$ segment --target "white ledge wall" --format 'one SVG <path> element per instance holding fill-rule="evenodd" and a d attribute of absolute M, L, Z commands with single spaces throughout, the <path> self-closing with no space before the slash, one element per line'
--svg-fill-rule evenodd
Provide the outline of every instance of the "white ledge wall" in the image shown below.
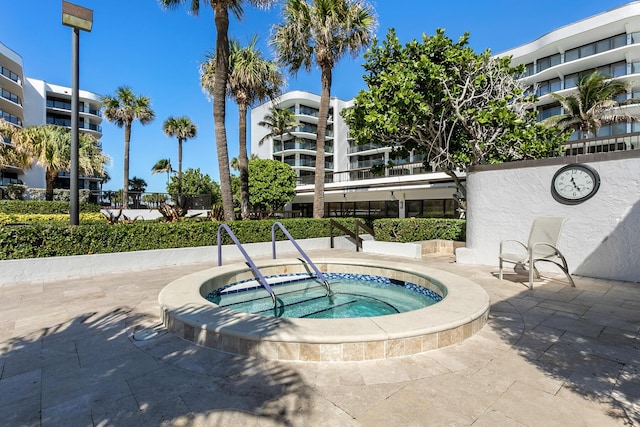
<path fill-rule="evenodd" d="M 467 176 L 468 215 L 466 248 L 456 250 L 457 263 L 497 266 L 500 240 L 515 239 L 526 243 L 531 225 L 535 218 L 541 216 L 567 217 L 558 248 L 566 256 L 570 272 L 577 275 L 627 281 L 640 282 L 640 149 L 624 152 L 522 162 L 478 168 Z M 579 205 L 563 205 L 553 199 L 550 191 L 552 176 L 562 165 L 576 161 L 587 163 L 599 172 L 601 180 L 600 188 L 594 197 Z M 539 268 L 544 271 L 558 271 L 551 263 L 538 263 Z"/>
<path fill-rule="evenodd" d="M 182 248 L 73 256 L 6 260 L 0 260 L 0 285 L 14 283 L 39 282 L 91 276 L 118 272 L 137 271 L 179 265 L 206 263 L 216 266 L 218 261 L 217 246 Z M 253 257 L 270 257 L 272 253 L 272 242 L 243 244 L 246 251 Z M 297 243 L 306 251 L 330 248 L 330 238 L 301 239 Z M 235 245 L 223 245 L 222 250 L 223 265 L 229 262 L 245 261 L 243 256 Z M 289 241 L 278 241 L 276 245 L 277 258 L 298 253 Z M 341 249 L 355 250 L 354 244 L 345 237 L 335 237 L 334 246 Z"/>

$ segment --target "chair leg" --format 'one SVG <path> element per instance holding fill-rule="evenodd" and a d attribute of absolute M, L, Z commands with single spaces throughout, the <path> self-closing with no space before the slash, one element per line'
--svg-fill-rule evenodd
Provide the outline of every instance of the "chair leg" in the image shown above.
<path fill-rule="evenodd" d="M 570 283 L 572 287 L 575 287 L 575 284 L 571 276 L 568 271 L 568 266 L 566 260 L 562 254 L 558 253 L 558 255 L 562 262 L 562 266 L 561 266 L 557 264 L 563 271 L 569 280 Z"/>
<path fill-rule="evenodd" d="M 533 289 L 534 271 L 536 271 L 535 267 L 534 266 L 532 262 L 529 267 L 529 289 Z"/>

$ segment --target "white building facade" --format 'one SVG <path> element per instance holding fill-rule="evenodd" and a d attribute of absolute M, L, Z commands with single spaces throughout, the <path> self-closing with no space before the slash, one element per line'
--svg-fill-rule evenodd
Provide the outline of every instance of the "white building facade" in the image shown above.
<path fill-rule="evenodd" d="M 512 65 L 525 65 L 526 70 L 522 80 L 540 97 L 536 105 L 539 120 L 563 113 L 561 106 L 551 93 L 556 93 L 566 96 L 573 92 L 581 75 L 594 71 L 606 76 L 627 83 L 629 91 L 615 100 L 624 101 L 632 98 L 640 99 L 640 1 L 635 1 L 570 24 L 550 32 L 531 42 L 495 55 L 500 57 L 512 56 Z M 571 143 L 567 145 L 567 155 L 572 155 L 635 149 L 640 149 L 640 123 L 629 123 L 606 124 L 599 130 L 598 135 L 589 135 L 589 141 L 585 144 L 579 140 L 583 137 L 576 131 L 571 138 Z M 640 107 L 630 105 L 625 107 L 629 113 L 640 114 Z"/>
<path fill-rule="evenodd" d="M 421 158 L 413 155 L 408 159 L 394 161 L 395 166 L 386 168 L 380 176 L 371 172 L 372 166 L 389 164 L 391 148 L 374 144 L 356 145 L 349 135 L 348 127 L 340 114 L 342 110 L 351 106 L 354 102 L 331 98 L 325 145 L 325 217 L 355 216 L 367 218 L 392 217 L 452 217 L 456 216 L 455 185 L 445 173 L 426 171 Z M 289 208 L 297 215 L 312 217 L 314 186 L 317 124 L 321 96 L 303 91 L 291 91 L 280 96 L 276 104 L 268 102 L 251 109 L 251 152 L 261 158 L 282 160 L 292 166 L 298 177 L 296 196 Z M 289 109 L 295 114 L 295 121 L 300 124 L 283 137 L 284 144 L 277 138 L 268 138 L 260 142 L 271 131 L 259 124 L 272 108 Z"/>
<path fill-rule="evenodd" d="M 17 127 L 51 124 L 71 127 L 71 88 L 52 84 L 45 81 L 24 77 L 22 58 L 0 42 L 0 118 Z M 102 136 L 101 96 L 91 92 L 79 90 L 79 131 L 89 133 L 99 141 Z M 11 165 L 0 169 L 0 186 L 4 187 L 9 184 L 24 184 L 30 188 L 45 188 L 46 184 L 44 167 L 34 166 L 30 169 L 23 169 Z M 80 176 L 79 189 L 99 190 L 101 178 Z M 55 188 L 70 189 L 70 172 L 64 171 L 59 173 Z M 10 141 L 1 141 L 5 144 L 10 144 Z"/>

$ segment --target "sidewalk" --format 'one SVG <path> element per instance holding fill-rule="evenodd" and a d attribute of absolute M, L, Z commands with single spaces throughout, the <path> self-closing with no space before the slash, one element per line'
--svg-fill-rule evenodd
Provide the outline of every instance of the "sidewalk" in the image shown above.
<path fill-rule="evenodd" d="M 527 275 L 510 274 L 502 282 L 493 274 L 498 269 L 454 264 L 450 258 L 434 256 L 421 260 L 381 257 L 403 263 L 424 263 L 472 279 L 490 293 L 492 305 L 489 323 L 482 331 L 462 343 L 420 355 L 388 360 L 337 364 L 264 361 L 221 353 L 186 342 L 162 331 L 149 339 L 133 332 L 159 324 L 158 293 L 170 280 L 212 265 L 206 264 L 90 277 L 63 282 L 41 282 L 0 286 L 0 420 L 6 426 L 184 426 L 446 426 L 619 426 L 640 425 L 640 284 L 575 277 L 576 288 L 570 288 L 561 274 L 535 283 L 533 291 L 526 288 Z M 348 251 L 331 251 L 329 256 L 377 256 Z M 328 251 L 318 251 L 317 256 L 327 256 Z"/>

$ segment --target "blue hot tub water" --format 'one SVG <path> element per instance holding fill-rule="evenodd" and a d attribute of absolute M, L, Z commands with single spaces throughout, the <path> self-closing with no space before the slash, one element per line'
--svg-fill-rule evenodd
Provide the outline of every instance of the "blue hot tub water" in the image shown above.
<path fill-rule="evenodd" d="M 318 279 L 307 274 L 294 274 L 265 277 L 277 296 L 278 307 L 274 309 L 272 299 L 265 289 L 253 279 L 229 285 L 210 293 L 206 298 L 217 305 L 246 313 L 287 318 L 347 318 L 380 316 L 416 310 L 436 303 L 442 299 L 440 295 L 419 285 L 378 276 L 344 273 L 324 273 L 334 294 L 328 297 L 326 289 Z"/>

